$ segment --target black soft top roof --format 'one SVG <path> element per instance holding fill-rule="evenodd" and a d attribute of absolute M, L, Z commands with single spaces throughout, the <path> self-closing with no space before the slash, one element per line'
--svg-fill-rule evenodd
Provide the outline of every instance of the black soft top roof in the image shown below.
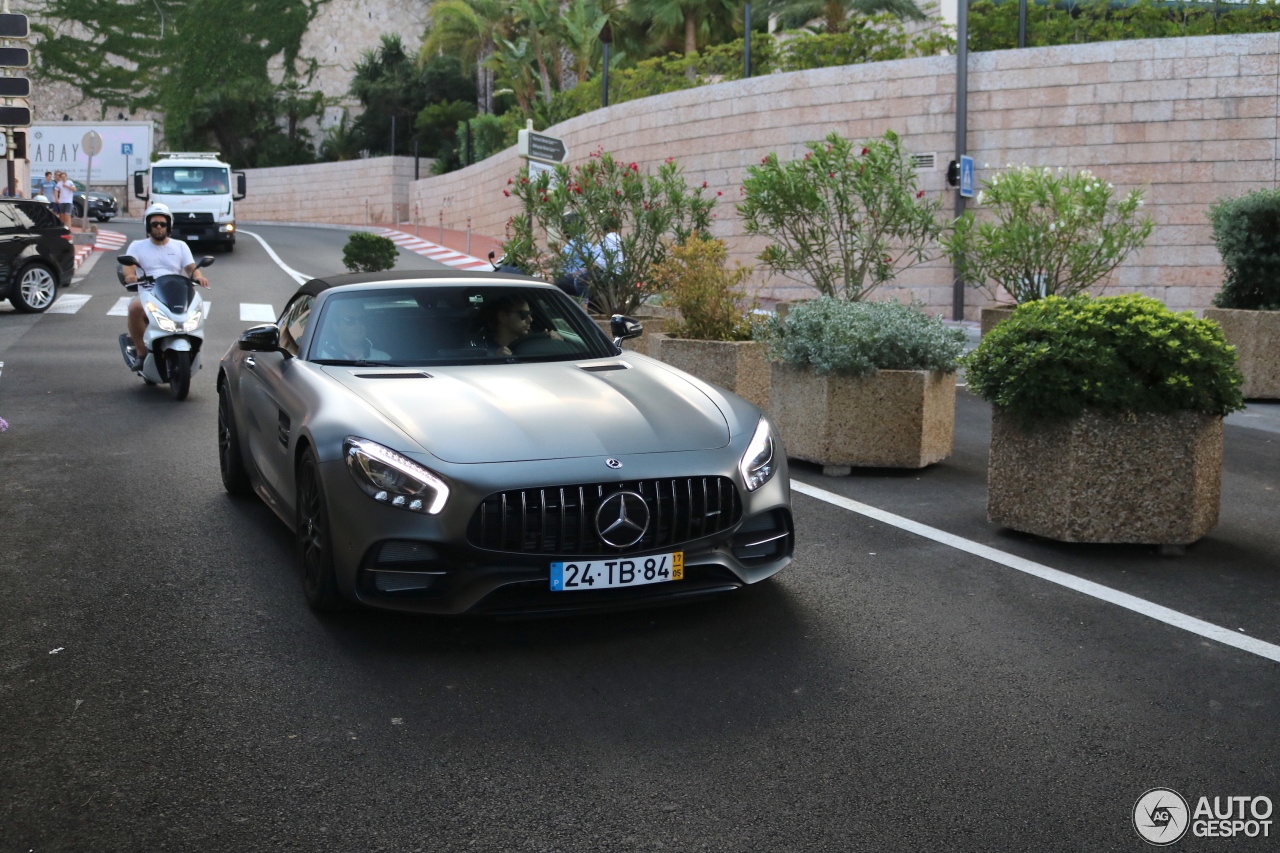
<path fill-rule="evenodd" d="M 439 270 L 400 270 L 369 273 L 358 273 L 338 274 L 309 280 L 301 286 L 298 292 L 315 296 L 329 289 L 350 285 L 370 283 L 388 283 L 440 279 L 476 281 L 513 282 L 546 285 L 546 281 L 521 274 L 489 271 Z"/>

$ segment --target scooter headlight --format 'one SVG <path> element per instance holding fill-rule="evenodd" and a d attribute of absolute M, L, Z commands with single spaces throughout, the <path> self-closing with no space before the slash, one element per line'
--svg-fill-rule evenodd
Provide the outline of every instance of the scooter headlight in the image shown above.
<path fill-rule="evenodd" d="M 202 312 L 197 310 L 182 324 L 182 331 L 187 332 L 192 332 L 198 330 L 202 316 Z"/>
<path fill-rule="evenodd" d="M 741 475 L 748 490 L 753 491 L 765 484 L 773 475 L 777 468 L 775 456 L 776 448 L 769 422 L 765 417 L 761 417 L 753 435 L 739 463 Z"/>
<path fill-rule="evenodd" d="M 168 332 L 174 332 L 178 331 L 178 326 L 176 322 L 165 314 L 159 307 L 152 302 L 148 301 L 145 305 L 145 307 L 158 327 L 163 331 Z"/>
<path fill-rule="evenodd" d="M 442 478 L 410 459 L 389 448 L 366 439 L 350 436 L 344 440 L 344 455 L 349 471 L 362 491 L 375 500 L 399 508 L 430 515 L 437 515 L 443 510 L 449 495 L 449 488 Z"/>

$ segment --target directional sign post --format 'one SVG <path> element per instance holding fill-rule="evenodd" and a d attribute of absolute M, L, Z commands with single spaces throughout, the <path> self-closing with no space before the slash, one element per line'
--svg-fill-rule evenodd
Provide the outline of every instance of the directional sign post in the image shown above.
<path fill-rule="evenodd" d="M 97 131 L 91 130 L 83 135 L 81 142 L 82 150 L 88 155 L 88 161 L 83 213 L 82 230 L 88 231 L 88 212 L 89 208 L 92 174 L 93 157 L 101 153 L 103 149 L 103 138 Z"/>
<path fill-rule="evenodd" d="M 563 163 L 567 157 L 568 151 L 562 139 L 537 133 L 529 129 L 518 131 L 518 150 L 520 155 L 526 159 L 556 164 Z"/>

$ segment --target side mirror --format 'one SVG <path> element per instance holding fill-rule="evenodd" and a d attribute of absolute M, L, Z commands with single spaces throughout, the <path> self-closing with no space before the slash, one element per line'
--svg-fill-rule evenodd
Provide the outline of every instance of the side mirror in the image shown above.
<path fill-rule="evenodd" d="M 494 250 L 490 250 L 488 254 L 488 259 L 492 265 L 495 260 L 496 254 Z"/>
<path fill-rule="evenodd" d="M 215 258 L 211 256 L 203 256 L 196 265 L 197 268 L 202 268 L 210 266 L 215 262 Z"/>
<path fill-rule="evenodd" d="M 117 257 L 118 264 L 132 266 L 137 266 L 137 261 L 132 255 L 122 255 Z"/>
<path fill-rule="evenodd" d="M 247 182 L 245 172 L 235 172 L 236 178 L 236 193 L 232 200 L 239 200 L 245 198 L 247 194 Z"/>
<path fill-rule="evenodd" d="M 135 197 L 145 201 L 149 196 L 145 194 L 144 187 L 144 172 L 134 172 L 134 191 Z"/>
<path fill-rule="evenodd" d="M 637 337 L 643 334 L 643 325 L 634 319 L 616 314 L 611 317 L 610 329 L 617 345 L 623 340 Z"/>
<path fill-rule="evenodd" d="M 273 324 L 264 324 L 247 329 L 239 338 L 238 347 L 241 351 L 258 352 L 273 352 L 281 350 L 279 343 L 279 328 Z"/>

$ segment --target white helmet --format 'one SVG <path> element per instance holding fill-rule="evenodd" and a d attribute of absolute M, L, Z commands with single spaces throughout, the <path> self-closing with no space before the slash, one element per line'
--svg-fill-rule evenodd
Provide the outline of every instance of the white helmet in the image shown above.
<path fill-rule="evenodd" d="M 143 217 L 144 228 L 149 232 L 149 219 L 154 215 L 161 215 L 165 217 L 170 231 L 172 231 L 173 223 L 173 217 L 170 208 L 166 205 L 162 203 L 154 203 L 145 210 Z"/>

